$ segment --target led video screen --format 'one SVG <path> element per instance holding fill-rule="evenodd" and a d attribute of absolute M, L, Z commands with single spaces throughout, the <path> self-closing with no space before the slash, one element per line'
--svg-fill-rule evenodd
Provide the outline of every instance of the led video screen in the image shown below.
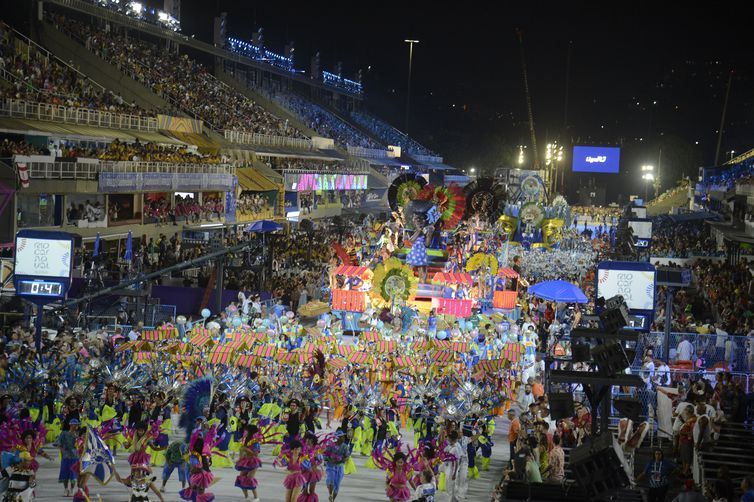
<path fill-rule="evenodd" d="M 615 147 L 577 146 L 573 146 L 572 169 L 575 172 L 600 173 L 619 173 L 620 155 L 620 148 Z"/>

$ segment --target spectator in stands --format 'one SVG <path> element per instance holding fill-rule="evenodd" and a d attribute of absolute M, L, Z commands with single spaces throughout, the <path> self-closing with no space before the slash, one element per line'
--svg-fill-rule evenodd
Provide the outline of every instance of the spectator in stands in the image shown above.
<path fill-rule="evenodd" d="M 754 476 L 750 475 L 744 477 L 741 483 L 741 489 L 743 493 L 741 497 L 741 502 L 754 502 Z"/>
<path fill-rule="evenodd" d="M 23 140 L 17 141 L 6 138 L 0 144 L 0 157 L 10 157 L 14 155 L 47 155 L 49 152 L 38 147 L 30 144 Z"/>
<path fill-rule="evenodd" d="M 511 462 L 514 457 L 515 453 L 516 444 L 518 440 L 521 428 L 521 424 L 520 420 L 516 416 L 516 412 L 512 409 L 508 409 L 508 417 L 510 424 L 508 435 L 508 439 L 510 451 L 510 456 Z"/>
<path fill-rule="evenodd" d="M 649 461 L 642 472 L 637 477 L 637 481 L 647 478 L 649 482 L 648 502 L 665 502 L 668 489 L 669 489 L 669 476 L 677 469 L 676 465 L 664 459 L 664 455 L 661 449 L 657 448 L 654 452 L 653 459 Z"/>
<path fill-rule="evenodd" d="M 11 73 L 14 80 L 12 88 L 3 90 L 0 96 L 20 100 L 46 103 L 74 108 L 85 108 L 113 112 L 143 115 L 150 115 L 132 103 L 126 103 L 121 95 L 104 89 L 69 64 L 30 44 L 23 40 L 18 40 L 11 32 L 6 32 L 4 38 L 0 39 L 0 52 L 5 70 Z"/>
<path fill-rule="evenodd" d="M 687 479 L 684 484 L 684 490 L 676 496 L 673 500 L 673 502 L 708 502 L 706 498 L 698 491 L 696 489 L 694 481 L 690 479 Z"/>
<path fill-rule="evenodd" d="M 534 404 L 534 397 L 532 393 L 532 385 L 528 383 L 524 387 L 524 392 L 519 394 L 517 397 L 517 402 L 520 410 L 525 412 L 529 409 L 529 405 Z"/>
<path fill-rule="evenodd" d="M 714 489 L 716 496 L 729 502 L 734 500 L 735 489 L 734 484 L 730 476 L 730 472 L 728 466 L 721 466 L 717 472 L 717 478 L 714 485 Z"/>
<path fill-rule="evenodd" d="M 110 32 L 100 31 L 92 25 L 57 16 L 54 21 L 58 27 L 83 44 L 88 45 L 91 51 L 143 84 L 170 102 L 173 106 L 207 122 L 214 130 L 237 130 L 268 135 L 302 138 L 302 134 L 279 118 L 268 112 L 258 104 L 214 77 L 208 69 L 190 58 L 185 54 L 178 56 L 141 40 Z"/>
<path fill-rule="evenodd" d="M 561 441 L 559 435 L 554 435 L 552 439 L 553 443 L 553 447 L 549 453 L 549 462 L 548 481 L 558 483 L 562 483 L 564 479 L 565 475 L 564 471 L 565 467 L 565 460 L 564 451 L 560 445 Z"/>
<path fill-rule="evenodd" d="M 690 341 L 688 340 L 687 336 L 682 336 L 681 340 L 678 345 L 677 350 L 677 361 L 691 361 L 694 353 L 694 347 Z"/>
<path fill-rule="evenodd" d="M 372 140 L 330 112 L 316 104 L 290 93 L 274 93 L 269 96 L 287 109 L 301 118 L 307 126 L 323 136 L 334 140 L 337 145 L 345 148 L 349 146 L 385 150 L 384 146 Z"/>
<path fill-rule="evenodd" d="M 386 123 L 372 116 L 363 113 L 353 112 L 350 117 L 361 125 L 367 128 L 376 135 L 382 139 L 385 144 L 399 146 L 404 150 L 410 154 L 430 156 L 436 156 L 436 154 L 409 137 L 404 133 L 398 130 Z"/>

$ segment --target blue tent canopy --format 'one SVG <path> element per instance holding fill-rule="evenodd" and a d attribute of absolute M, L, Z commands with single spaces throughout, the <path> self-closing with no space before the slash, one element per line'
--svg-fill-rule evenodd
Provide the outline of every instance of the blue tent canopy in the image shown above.
<path fill-rule="evenodd" d="M 568 303 L 587 303 L 588 300 L 585 294 L 576 286 L 568 282 L 560 280 L 552 280 L 550 281 L 544 281 L 533 285 L 528 288 L 528 293 L 546 300 Z"/>
<path fill-rule="evenodd" d="M 268 233 L 280 230 L 282 229 L 282 226 L 279 224 L 269 220 L 261 220 L 255 222 L 247 227 L 247 231 L 261 233 Z"/>

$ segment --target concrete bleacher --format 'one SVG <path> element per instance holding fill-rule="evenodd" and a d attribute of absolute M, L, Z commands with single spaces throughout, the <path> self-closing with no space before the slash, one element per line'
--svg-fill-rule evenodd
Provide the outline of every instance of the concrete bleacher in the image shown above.
<path fill-rule="evenodd" d="M 40 43 L 46 47 L 54 48 L 54 52 L 61 58 L 67 61 L 75 61 L 81 71 L 90 78 L 98 82 L 108 89 L 116 89 L 127 102 L 134 102 L 139 106 L 148 110 L 167 110 L 172 108 L 169 103 L 139 82 L 119 71 L 116 67 L 105 61 L 86 49 L 82 44 L 75 41 L 57 29 L 49 22 L 40 23 L 38 32 Z"/>
<path fill-rule="evenodd" d="M 713 440 L 707 449 L 700 452 L 701 483 L 718 480 L 718 469 L 723 466 L 727 467 L 737 489 L 743 476 L 751 476 L 754 471 L 754 424 L 724 423 L 718 440 Z"/>

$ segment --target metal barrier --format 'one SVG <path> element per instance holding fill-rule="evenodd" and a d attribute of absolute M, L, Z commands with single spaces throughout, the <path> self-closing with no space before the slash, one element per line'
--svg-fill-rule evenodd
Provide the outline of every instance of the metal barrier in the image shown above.
<path fill-rule="evenodd" d="M 59 122 L 115 129 L 134 130 L 150 132 L 158 131 L 157 121 L 156 117 L 147 117 L 82 108 L 66 107 L 66 106 L 12 99 L 5 99 L 0 106 L 0 116 L 15 118 L 29 119 L 52 122 Z"/>
<path fill-rule="evenodd" d="M 691 333 L 670 333 L 669 344 L 671 361 L 677 360 L 677 348 L 683 338 L 689 341 L 693 347 L 692 362 L 696 368 L 703 369 L 717 367 L 725 367 L 732 371 L 748 373 L 754 373 L 754 337 L 727 335 Z M 636 356 L 631 366 L 640 367 L 642 363 L 642 358 L 647 349 L 652 349 L 654 358 L 659 358 L 664 352 L 664 332 L 652 332 L 640 335 L 636 348 Z"/>
<path fill-rule="evenodd" d="M 409 148 L 409 152 L 413 158 L 420 162 L 429 163 L 443 163 L 443 157 L 439 156 L 430 155 L 416 154 L 412 152 L 411 148 Z"/>
<path fill-rule="evenodd" d="M 198 173 L 223 173 L 235 174 L 235 167 L 228 164 L 176 164 L 160 162 L 108 161 L 94 163 L 62 162 L 28 162 L 30 179 L 82 180 L 97 180 L 100 172 L 146 173 L 181 173 L 185 174 Z"/>
<path fill-rule="evenodd" d="M 235 130 L 225 130 L 224 135 L 225 139 L 233 143 L 264 146 L 283 147 L 307 150 L 313 150 L 312 139 L 298 138 L 294 138 L 282 136 L 278 136 Z"/>
<path fill-rule="evenodd" d="M 347 146 L 347 150 L 350 155 L 358 157 L 373 158 L 388 158 L 389 151 L 387 150 L 366 148 L 362 147 L 351 146 Z"/>

